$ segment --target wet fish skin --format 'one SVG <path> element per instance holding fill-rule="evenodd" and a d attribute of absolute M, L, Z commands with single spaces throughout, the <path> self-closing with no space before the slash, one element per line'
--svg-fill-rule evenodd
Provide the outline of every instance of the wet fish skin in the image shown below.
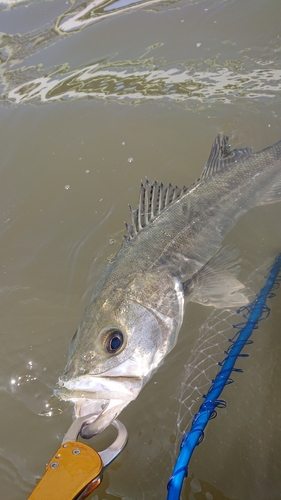
<path fill-rule="evenodd" d="M 281 141 L 255 154 L 249 148 L 230 150 L 227 137 L 219 134 L 216 138 L 200 179 L 190 188 L 180 190 L 169 185 L 165 190 L 162 184 L 147 182 L 141 186 L 138 209 L 131 212 L 131 224 L 128 228 L 128 236 L 115 258 L 108 267 L 98 283 L 71 344 L 67 366 L 59 381 L 60 388 L 55 392 L 60 398 L 74 400 L 76 407 L 76 417 L 91 413 L 93 408 L 97 418 L 83 433 L 88 436 L 101 432 L 139 392 L 168 353 L 174 347 L 182 323 L 185 302 L 194 301 L 217 307 L 237 306 L 247 302 L 241 283 L 236 278 L 237 266 L 233 265 L 237 252 L 231 248 L 219 251 L 223 239 L 242 215 L 254 206 L 281 201 Z"/>

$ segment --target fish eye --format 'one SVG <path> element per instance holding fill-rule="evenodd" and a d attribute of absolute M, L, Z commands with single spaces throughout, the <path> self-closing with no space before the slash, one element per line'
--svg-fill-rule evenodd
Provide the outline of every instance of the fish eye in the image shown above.
<path fill-rule="evenodd" d="M 124 337 L 122 332 L 118 330 L 111 330 L 107 335 L 105 340 L 104 343 L 106 351 L 110 354 L 115 354 L 120 350 L 123 345 L 124 341 Z"/>

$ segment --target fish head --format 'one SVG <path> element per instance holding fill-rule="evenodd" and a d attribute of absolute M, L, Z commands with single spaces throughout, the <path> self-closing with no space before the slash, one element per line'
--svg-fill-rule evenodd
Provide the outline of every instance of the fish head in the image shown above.
<path fill-rule="evenodd" d="M 95 416 L 94 421 L 83 429 L 82 437 L 90 437 L 99 433 L 111 423 L 128 403 L 135 399 L 144 385 L 170 349 L 170 332 L 173 320 L 136 301 L 131 295 L 122 290 L 115 290 L 114 300 L 102 299 L 102 294 L 94 298 L 86 310 L 76 333 L 71 341 L 68 360 L 64 373 L 59 379 L 59 388 L 54 392 L 60 399 L 73 401 L 75 405 L 75 418 L 91 414 Z"/>

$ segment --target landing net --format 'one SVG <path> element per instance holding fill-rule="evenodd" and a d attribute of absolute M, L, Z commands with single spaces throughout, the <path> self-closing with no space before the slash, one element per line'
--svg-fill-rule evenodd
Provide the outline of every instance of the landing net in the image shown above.
<path fill-rule="evenodd" d="M 172 475 L 168 484 L 168 500 L 175 500 L 179 499 L 184 479 L 188 474 L 188 465 L 192 454 L 195 448 L 202 440 L 204 436 L 204 430 L 209 420 L 216 415 L 216 408 L 223 408 L 227 405 L 224 400 L 219 398 L 225 386 L 234 382 L 230 377 L 232 372 L 241 372 L 242 370 L 234 367 L 238 357 L 247 357 L 248 353 L 241 353 L 242 349 L 253 342 L 250 338 L 254 329 L 258 328 L 258 322 L 268 317 L 270 310 L 266 303 L 267 299 L 275 296 L 273 290 L 279 287 L 281 279 L 279 274 L 281 265 L 281 254 L 279 254 L 270 270 L 265 284 L 253 302 L 247 306 L 241 308 L 237 311 L 246 321 L 232 326 L 237 330 L 234 336 L 229 340 L 230 344 L 228 349 L 224 352 L 226 356 L 223 361 L 218 363 L 221 368 L 212 383 L 206 395 L 203 395 L 204 401 L 195 415 L 192 422 L 190 431 L 184 435 L 181 443 L 180 450 Z"/>

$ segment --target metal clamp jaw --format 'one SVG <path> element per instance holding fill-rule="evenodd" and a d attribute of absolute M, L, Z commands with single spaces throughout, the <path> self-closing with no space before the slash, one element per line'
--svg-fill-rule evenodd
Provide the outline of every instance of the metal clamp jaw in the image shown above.
<path fill-rule="evenodd" d="M 47 465 L 45 473 L 31 494 L 28 500 L 46 500 L 52 498 L 52 500 L 83 500 L 101 484 L 103 470 L 117 457 L 126 445 L 128 437 L 127 431 L 124 425 L 118 419 L 111 423 L 116 427 L 118 434 L 114 442 L 106 449 L 98 453 L 89 446 L 77 441 L 80 432 L 83 426 L 90 423 L 92 415 L 76 419 L 71 426 L 65 436 L 60 447 Z"/>

